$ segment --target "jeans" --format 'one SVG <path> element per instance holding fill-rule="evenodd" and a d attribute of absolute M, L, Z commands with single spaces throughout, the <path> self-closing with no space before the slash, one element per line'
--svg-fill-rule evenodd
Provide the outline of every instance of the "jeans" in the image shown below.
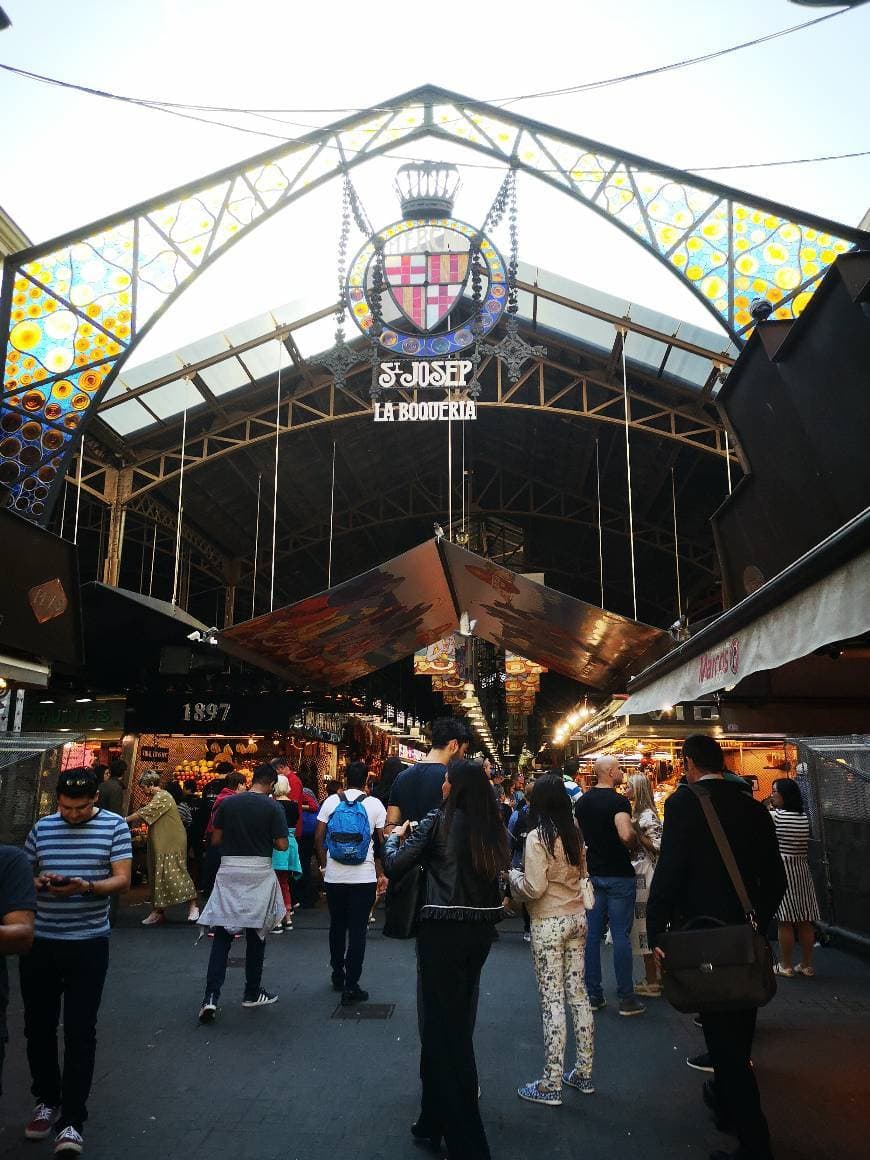
<path fill-rule="evenodd" d="M 419 927 L 417 942 L 423 1002 L 423 1024 L 421 1042 L 422 1101 L 419 1123 L 430 1136 L 444 1135 L 449 1154 L 463 1160 L 489 1160 L 490 1153 L 480 1114 L 478 1095 L 478 1079 L 473 1042 L 473 1019 L 474 997 L 479 988 L 480 975 L 493 941 L 493 928 L 483 924 L 447 921 L 422 921 Z"/>
<path fill-rule="evenodd" d="M 345 987 L 349 989 L 358 985 L 362 970 L 369 916 L 376 898 L 376 882 L 366 883 L 326 883 L 326 893 L 330 916 L 329 944 L 332 973 L 344 975 Z"/>
<path fill-rule="evenodd" d="M 592 1074 L 594 1035 L 594 1021 L 583 979 L 583 961 L 587 925 L 583 913 L 532 920 L 531 943 L 542 1013 L 546 1063 L 541 1083 L 542 1090 L 562 1092 L 567 1029 L 565 1010 L 566 997 L 572 1015 L 576 1053 L 574 1069 L 583 1078 L 590 1079 Z"/>
<path fill-rule="evenodd" d="M 301 876 L 297 884 L 296 891 L 297 897 L 304 909 L 315 905 L 317 899 L 312 897 L 312 880 L 311 865 L 314 852 L 314 833 L 306 835 L 304 834 L 297 839 L 301 868 Z"/>
<path fill-rule="evenodd" d="M 706 1045 L 714 1068 L 714 1093 L 717 1113 L 732 1124 L 737 1134 L 741 1149 L 741 1156 L 755 1160 L 771 1160 L 772 1155 L 768 1126 L 761 1107 L 760 1096 L 755 1074 L 750 1061 L 757 1014 L 756 1008 L 746 1010 L 705 1014 L 701 1016 Z"/>
<path fill-rule="evenodd" d="M 588 915 L 588 935 L 585 954 L 585 980 L 589 998 L 594 1001 L 603 998 L 600 948 L 606 920 L 609 924 L 613 942 L 613 957 L 619 1000 L 632 998 L 634 991 L 630 934 L 634 919 L 636 890 L 636 879 L 632 877 L 591 877 L 595 893 L 595 905 Z"/>
<path fill-rule="evenodd" d="M 221 861 L 221 848 L 210 844 L 205 850 L 202 867 L 201 886 L 203 896 L 207 898 L 212 892 Z"/>
<path fill-rule="evenodd" d="M 109 958 L 109 938 L 70 940 L 35 938 L 30 954 L 20 957 L 20 979 L 24 1011 L 24 1026 L 32 1084 L 31 1091 L 38 1102 L 61 1109 L 58 1130 L 70 1125 L 80 1132 L 87 1117 L 86 1103 L 92 1084 L 96 1050 L 96 1024 Z M 63 1007 L 64 1056 L 62 1073 L 58 1062 L 57 1033 L 62 1003 Z"/>
<path fill-rule="evenodd" d="M 211 995 L 217 1000 L 225 980 L 228 956 L 233 942 L 233 936 L 224 927 L 214 927 L 214 935 L 207 972 L 206 996 Z M 255 998 L 260 992 L 265 950 L 265 943 L 256 930 L 246 928 L 245 985 L 245 998 Z"/>

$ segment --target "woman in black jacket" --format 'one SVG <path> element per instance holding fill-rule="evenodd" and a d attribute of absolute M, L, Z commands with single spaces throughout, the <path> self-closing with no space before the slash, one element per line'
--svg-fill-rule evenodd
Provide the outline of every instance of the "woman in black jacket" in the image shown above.
<path fill-rule="evenodd" d="M 490 1153 L 479 1111 L 477 1071 L 473 1045 L 474 1001 L 481 972 L 494 937 L 494 925 L 504 916 L 499 877 L 509 864 L 509 842 L 491 786 L 480 762 L 461 760 L 448 766 L 449 793 L 442 807 L 429 813 L 412 832 L 410 822 L 393 832 L 385 843 L 383 861 L 386 876 L 396 879 L 422 863 L 425 873 L 417 940 L 422 995 L 421 1074 L 423 1086 L 420 1116 L 411 1129 L 413 1137 L 438 1147 L 443 1135 L 450 1156 L 456 1160 L 489 1160 Z"/>

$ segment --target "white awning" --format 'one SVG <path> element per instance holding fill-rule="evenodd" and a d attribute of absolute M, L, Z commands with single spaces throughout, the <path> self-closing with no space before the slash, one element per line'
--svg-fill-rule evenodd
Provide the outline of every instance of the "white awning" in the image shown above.
<path fill-rule="evenodd" d="M 43 688 L 47 687 L 51 670 L 47 664 L 35 660 L 31 660 L 0 654 L 0 675 L 8 680 Z"/>
<path fill-rule="evenodd" d="M 870 553 L 869 549 L 736 632 L 722 638 L 717 644 L 632 694 L 616 711 L 616 715 L 649 713 L 734 686 L 752 673 L 776 668 L 812 653 L 825 645 L 870 632 Z"/>

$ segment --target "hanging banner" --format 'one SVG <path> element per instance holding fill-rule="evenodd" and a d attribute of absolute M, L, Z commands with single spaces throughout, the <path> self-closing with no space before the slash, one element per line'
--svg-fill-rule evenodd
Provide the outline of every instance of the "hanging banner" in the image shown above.
<path fill-rule="evenodd" d="M 414 655 L 414 675 L 457 675 L 455 637 L 451 636 L 435 642 L 426 648 L 417 651 Z"/>

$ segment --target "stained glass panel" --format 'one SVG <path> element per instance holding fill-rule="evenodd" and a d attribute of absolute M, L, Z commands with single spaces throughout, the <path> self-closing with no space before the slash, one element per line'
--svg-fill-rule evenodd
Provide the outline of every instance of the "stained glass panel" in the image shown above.
<path fill-rule="evenodd" d="M 12 260 L 4 281 L 0 334 L 5 350 L 5 382 L 0 410 L 0 483 L 10 486 L 17 511 L 44 520 L 73 449 L 73 439 L 145 327 L 208 262 L 267 214 L 376 150 L 431 135 L 472 146 L 504 163 L 507 158 L 559 185 L 579 201 L 625 229 L 688 283 L 735 339 L 744 341 L 753 326 L 749 310 L 752 298 L 767 298 L 777 318 L 797 317 L 835 258 L 867 235 L 828 222 L 793 220 L 790 211 L 764 209 L 739 192 L 620 154 L 566 132 L 534 124 L 500 109 L 479 105 L 438 89 L 425 88 L 384 110 L 367 110 L 353 123 L 328 128 L 244 162 L 229 177 L 226 172 L 202 179 L 198 187 L 164 195 L 106 222 L 83 228 L 76 240 L 30 250 L 19 265 Z"/>

